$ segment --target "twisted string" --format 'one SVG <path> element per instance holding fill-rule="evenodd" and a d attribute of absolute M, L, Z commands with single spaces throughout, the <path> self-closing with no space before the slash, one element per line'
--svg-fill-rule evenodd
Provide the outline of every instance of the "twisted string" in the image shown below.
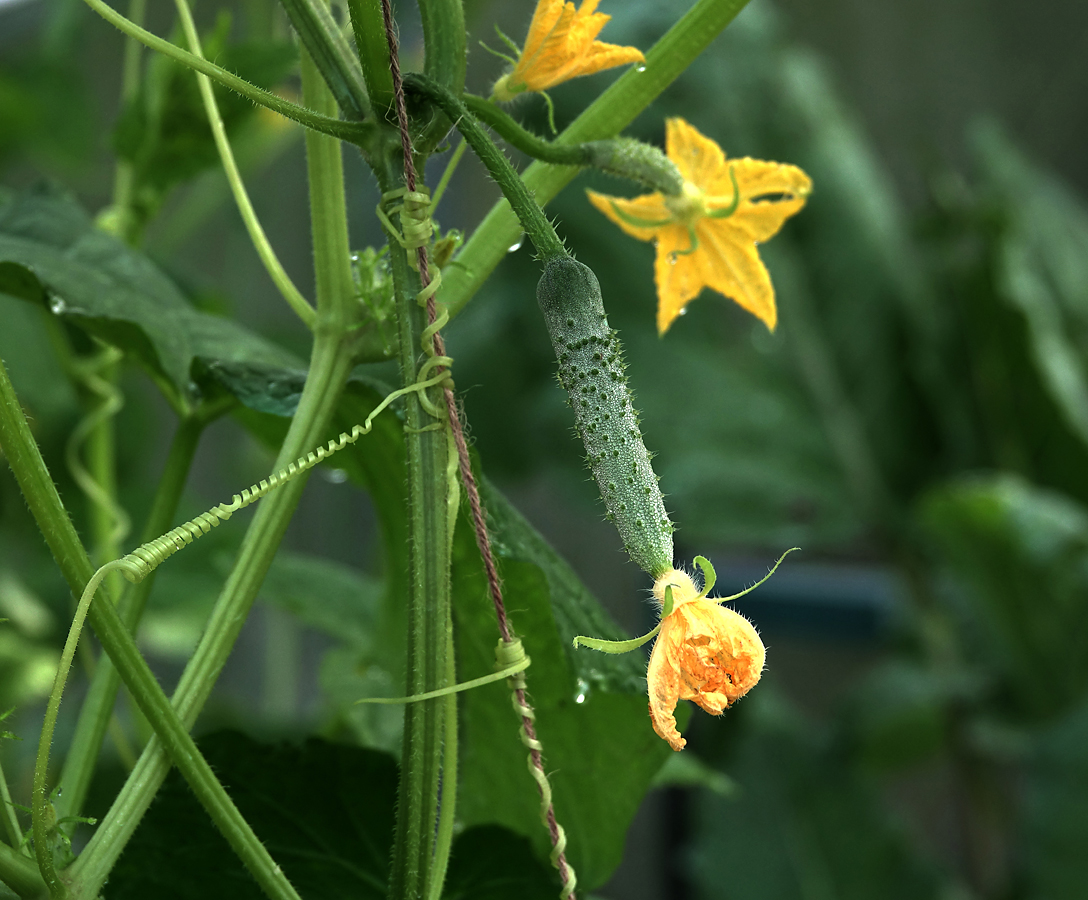
<path fill-rule="evenodd" d="M 453 382 L 443 382 L 450 433 L 457 452 L 457 462 L 470 507 L 476 542 L 483 561 L 501 638 L 497 652 L 500 669 L 505 668 L 502 661 L 524 654 L 520 640 L 513 637 L 506 611 L 478 487 L 473 473 L 459 407 L 453 393 Z M 555 816 L 551 787 L 543 766 L 542 747 L 533 724 L 535 715 L 525 696 L 526 684 L 523 671 L 508 679 L 515 711 L 521 718 L 520 738 L 529 750 L 528 767 L 540 790 L 542 818 L 549 832 L 553 848 L 551 859 L 559 873 L 562 884 L 561 900 L 572 898 L 577 881 L 575 873 L 565 857 L 566 837 Z M 400 212 L 403 227 L 406 213 L 409 221 L 421 213 L 422 206 L 417 197 L 427 195 L 418 190 L 399 62 L 398 47 L 389 0 L 381 0 L 384 25 L 390 53 L 390 64 L 404 163 L 404 202 Z M 434 296 L 442 274 L 429 264 L 427 248 L 430 237 L 430 224 L 428 220 L 425 240 L 409 248 L 406 229 L 404 244 L 412 264 L 412 249 L 416 250 L 413 268 L 419 272 L 423 289 L 418 296 L 421 304 L 426 304 L 428 327 L 423 333 L 424 351 L 430 360 L 447 359 L 440 329 L 449 316 L 443 305 L 439 316 Z M 448 367 L 449 361 L 434 362 L 433 368 L 439 373 Z M 428 200 L 427 211 L 429 220 L 430 205 Z"/>

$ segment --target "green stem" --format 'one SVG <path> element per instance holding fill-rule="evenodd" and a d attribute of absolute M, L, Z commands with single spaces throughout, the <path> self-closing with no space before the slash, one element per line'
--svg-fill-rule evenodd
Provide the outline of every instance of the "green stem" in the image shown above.
<path fill-rule="evenodd" d="M 18 848 L 22 841 L 22 833 L 14 807 L 8 784 L 1 764 L 0 767 L 0 803 L 3 807 L 2 816 L 11 847 Z"/>
<path fill-rule="evenodd" d="M 37 898 L 44 892 L 45 886 L 37 867 L 31 859 L 5 844 L 0 843 L 0 881 L 22 898 Z"/>
<path fill-rule="evenodd" d="M 355 290 L 351 267 L 351 255 L 341 147 L 338 141 L 311 131 L 306 134 L 306 144 L 316 289 L 320 325 L 338 335 L 343 335 L 357 323 L 354 313 Z M 332 116 L 336 114 L 336 103 L 309 54 L 303 50 L 300 54 L 304 102 L 325 115 Z"/>
<path fill-rule="evenodd" d="M 348 0 L 349 12 L 367 90 L 376 115 L 387 123 L 395 123 L 396 119 L 393 83 L 391 74 L 389 49 L 385 34 L 380 0 Z"/>
<path fill-rule="evenodd" d="M 204 75 L 260 105 L 272 110 L 309 128 L 358 145 L 365 145 L 375 132 L 371 123 L 349 122 L 316 113 L 311 110 L 285 100 L 270 92 L 257 87 L 234 74 L 188 52 L 142 28 L 118 13 L 102 0 L 84 0 L 94 11 L 121 31 L 145 45 Z"/>
<path fill-rule="evenodd" d="M 700 0 L 647 52 L 644 68 L 629 69 L 599 97 L 557 138 L 557 143 L 572 144 L 613 137 L 634 120 L 710 43 L 736 17 L 748 0 Z M 516 242 L 522 229 L 516 217 L 504 201 L 498 201 L 443 274 L 443 297 L 451 316 L 456 315 L 479 289 L 506 254 L 506 249 Z M 538 205 L 545 206 L 577 175 L 577 168 L 536 162 L 521 177 Z"/>
<path fill-rule="evenodd" d="M 358 59 L 331 15 L 326 0 L 281 0 L 281 4 L 287 13 L 302 43 L 316 65 L 340 108 L 349 118 L 359 120 L 370 117 L 371 111 L 363 75 Z"/>
<path fill-rule="evenodd" d="M 574 144 L 551 143 L 525 129 L 495 103 L 476 95 L 466 94 L 461 98 L 468 109 L 512 146 L 531 157 L 552 164 L 595 168 L 610 174 L 632 180 L 650 189 L 674 196 L 680 194 L 683 184 L 683 177 L 673 162 L 659 149 L 630 138 L 617 138 Z"/>
<path fill-rule="evenodd" d="M 444 717 L 445 726 L 441 783 L 432 874 L 426 896 L 427 900 L 441 900 L 452 843 L 455 823 L 455 804 L 458 788 L 458 737 L 457 698 L 454 693 L 443 698 L 445 704 Z M 452 615 L 452 606 L 447 624 L 446 679 L 448 684 L 456 684 L 456 673 Z"/>
<path fill-rule="evenodd" d="M 447 456 L 446 431 L 427 428 L 435 423 L 413 394 L 406 398 L 405 438 L 407 462 L 409 528 L 409 588 L 406 605 L 408 635 L 406 695 L 421 694 L 446 686 L 447 625 L 450 603 Z M 423 897 L 429 885 L 444 875 L 435 868 L 435 830 L 442 765 L 443 720 L 447 705 L 446 697 L 411 704 L 405 713 L 401 771 L 389 896 L 394 899 Z M 423 312 L 415 298 L 421 286 L 404 253 L 394 249 L 390 256 L 398 319 L 400 376 L 404 386 L 414 383 L 421 358 L 420 337 L 424 324 Z M 396 153 L 378 175 L 383 194 L 404 183 L 392 160 L 401 161 Z M 433 389 L 430 398 L 441 410 L 445 402 L 439 390 Z"/>
<path fill-rule="evenodd" d="M 63 504 L 31 433 L 5 367 L 0 359 L 0 445 L 28 506 L 64 578 L 74 594 L 79 595 L 95 570 Z"/>
<path fill-rule="evenodd" d="M 135 237 L 131 212 L 135 179 L 134 166 L 129 160 L 119 158 L 116 162 L 112 203 L 114 221 L 117 225 L 118 236 L 133 244 Z M 130 37 L 125 43 L 122 70 L 122 79 L 120 99 L 122 110 L 137 96 L 139 89 L 142 44 Z M 130 0 L 128 18 L 137 25 L 143 24 L 147 0 Z"/>
<path fill-rule="evenodd" d="M 314 309 L 297 288 L 282 266 L 263 229 L 252 205 L 237 166 L 208 76 L 198 73 L 196 77 L 211 130 L 233 196 L 253 245 L 267 272 L 285 300 L 307 327 L 312 329 L 315 316 Z M 176 0 L 177 9 L 189 47 L 195 56 L 204 59 L 200 41 L 188 3 L 184 0 Z"/>
<path fill-rule="evenodd" d="M 123 395 L 118 387 L 121 353 L 111 348 L 102 352 L 106 362 L 100 369 L 91 359 L 85 362 L 94 369 L 83 385 L 92 391 L 90 401 L 97 406 L 84 421 L 93 423 L 86 441 L 86 475 L 94 490 L 88 494 L 90 529 L 94 561 L 100 564 L 121 556 L 121 544 L 130 529 L 130 518 L 117 499 L 116 440 L 115 418 L 123 404 Z M 135 753 L 118 717 L 111 713 L 107 725 L 111 738 L 124 765 L 130 769 L 135 761 Z M 85 644 L 79 649 L 86 662 L 94 661 L 94 666 L 86 671 L 91 680 L 102 663 L 109 665 L 107 660 L 95 660 L 89 645 Z M 114 575 L 108 579 L 110 593 L 120 595 L 122 585 L 120 576 Z M 78 442 L 74 431 L 71 440 L 75 440 L 74 453 L 78 455 Z M 96 754 L 101 747 L 97 744 L 94 749 Z"/>
<path fill-rule="evenodd" d="M 334 142 L 317 145 L 307 142 L 317 279 L 317 316 L 310 370 L 295 414 L 274 467 L 280 469 L 315 447 L 323 439 L 354 361 L 346 323 L 351 322 L 353 300 L 340 153 Z M 263 500 L 244 538 L 238 560 L 222 591 L 200 641 L 171 700 L 186 728 L 194 723 L 232 649 L 305 486 L 306 476 L 297 477 Z M 80 885 L 81 897 L 95 897 L 169 770 L 169 759 L 158 741 L 150 742 L 83 853 L 69 870 L 73 881 Z M 336 111 L 317 71 L 304 52 L 302 70 L 305 103 Z M 324 98 L 323 106 L 312 104 L 315 95 Z"/>
<path fill-rule="evenodd" d="M 499 185 L 506 199 L 520 221 L 521 226 L 532 241 L 541 260 L 568 255 L 554 228 L 511 164 L 460 100 L 447 89 L 422 76 L 413 74 L 405 77 L 405 91 L 425 97 L 441 108 L 452 121 L 487 168 L 490 175 Z"/>
<path fill-rule="evenodd" d="M 55 803 L 58 818 L 79 815 L 92 778 L 103 738 L 115 701 L 120 681 L 119 674 L 108 658 L 101 658 L 80 711 L 68 754 L 64 762 L 59 781 L 62 789 Z M 209 421 L 225 408 L 221 403 L 211 408 L 202 408 L 196 416 L 183 420 L 175 433 L 147 520 L 140 538 L 140 544 L 149 541 L 164 533 L 171 527 L 203 429 Z M 118 613 L 130 633 L 134 633 L 153 587 L 156 573 L 152 573 L 139 583 L 128 587 L 118 604 Z"/>
<path fill-rule="evenodd" d="M 419 5 L 425 52 L 424 75 L 459 96 L 464 88 L 467 66 L 467 38 L 462 0 L 422 0 Z M 443 116 L 435 116 L 424 128 L 422 134 L 413 141 L 416 151 L 428 155 L 449 130 L 450 122 Z"/>

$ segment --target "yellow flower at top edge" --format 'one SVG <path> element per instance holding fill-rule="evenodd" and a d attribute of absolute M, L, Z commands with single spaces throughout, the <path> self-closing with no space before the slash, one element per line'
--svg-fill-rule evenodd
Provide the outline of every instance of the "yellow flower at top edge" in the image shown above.
<path fill-rule="evenodd" d="M 777 233 L 786 219 L 801 210 L 813 186 L 808 176 L 796 166 L 748 158 L 727 160 L 721 148 L 680 117 L 666 121 L 666 154 L 679 170 L 685 182 L 680 196 L 668 196 L 656 192 L 629 200 L 587 191 L 592 204 L 635 239 L 656 242 L 655 279 L 658 295 L 657 328 L 663 335 L 689 302 L 707 287 L 737 302 L 773 330 L 778 321 L 771 279 L 757 252 L 757 246 Z"/>
<path fill-rule="evenodd" d="M 636 48 L 608 44 L 595 39 L 611 17 L 595 11 L 599 0 L 584 0 L 577 10 L 574 3 L 561 0 L 539 0 L 531 22 L 525 44 L 512 71 L 500 78 L 493 88 L 493 99 L 505 102 L 526 91 L 539 92 L 571 79 L 629 63 L 644 61 L 644 55 Z"/>
<path fill-rule="evenodd" d="M 718 715 L 746 693 L 759 681 L 765 663 L 765 648 L 753 625 L 740 614 L 712 599 L 702 598 L 688 574 L 674 569 L 657 578 L 653 594 L 660 603 L 664 601 L 666 587 L 672 587 L 673 610 L 663 619 L 650 659 L 647 674 L 650 716 L 655 732 L 679 752 L 687 743 L 676 729 L 675 708 L 680 699 L 691 700 L 711 714 Z"/>

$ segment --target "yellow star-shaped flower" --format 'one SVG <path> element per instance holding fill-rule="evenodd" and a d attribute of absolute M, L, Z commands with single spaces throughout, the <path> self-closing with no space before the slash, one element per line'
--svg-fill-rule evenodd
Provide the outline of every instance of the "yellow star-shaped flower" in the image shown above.
<path fill-rule="evenodd" d="M 666 121 L 666 153 L 686 181 L 678 197 L 654 193 L 627 200 L 588 191 L 590 202 L 633 238 L 656 243 L 655 278 L 658 295 L 657 327 L 660 335 L 665 333 L 687 304 L 708 287 L 738 303 L 774 330 L 778 318 L 771 279 L 757 252 L 757 246 L 777 233 L 786 219 L 802 209 L 813 184 L 807 175 L 795 166 L 748 158 L 728 160 L 719 146 L 681 118 L 673 118 Z"/>
<path fill-rule="evenodd" d="M 611 17 L 595 11 L 599 0 L 584 0 L 577 10 L 574 3 L 561 0 L 539 0 L 532 19 L 526 41 L 512 70 L 497 81 L 493 90 L 493 99 L 505 102 L 526 91 L 539 92 L 571 79 L 629 63 L 644 61 L 644 55 L 636 48 L 608 44 L 595 39 Z"/>

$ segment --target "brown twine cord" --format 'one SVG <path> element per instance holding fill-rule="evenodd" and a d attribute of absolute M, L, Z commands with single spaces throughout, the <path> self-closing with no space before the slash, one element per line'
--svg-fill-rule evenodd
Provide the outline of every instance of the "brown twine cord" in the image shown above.
<path fill-rule="evenodd" d="M 472 470 L 459 407 L 450 386 L 444 385 L 449 423 L 458 455 L 459 469 L 469 503 L 477 545 L 483 561 L 502 639 L 508 644 L 515 640 L 510 628 L 477 483 Z M 544 778 L 544 783 L 535 775 L 542 798 L 548 797 L 545 818 L 553 849 L 553 860 L 564 887 L 562 898 L 572 897 L 576 877 L 563 852 L 564 836 L 545 788 L 546 780 L 540 743 L 534 730 L 532 709 L 525 696 L 524 678 L 520 677 L 514 690 L 517 708 L 521 716 L 523 741 L 530 749 L 531 766 Z M 389 0 L 381 0 L 383 19 L 390 55 L 390 67 L 404 161 L 405 188 L 412 193 L 416 190 L 416 177 L 405 103 L 402 77 L 399 64 L 398 44 Z M 416 248 L 421 286 L 426 289 L 430 283 L 428 255 L 426 245 Z M 435 355 L 445 356 L 445 344 L 437 331 L 432 337 Z M 426 309 L 429 324 L 434 324 L 436 316 L 435 301 L 433 295 L 427 299 Z"/>

